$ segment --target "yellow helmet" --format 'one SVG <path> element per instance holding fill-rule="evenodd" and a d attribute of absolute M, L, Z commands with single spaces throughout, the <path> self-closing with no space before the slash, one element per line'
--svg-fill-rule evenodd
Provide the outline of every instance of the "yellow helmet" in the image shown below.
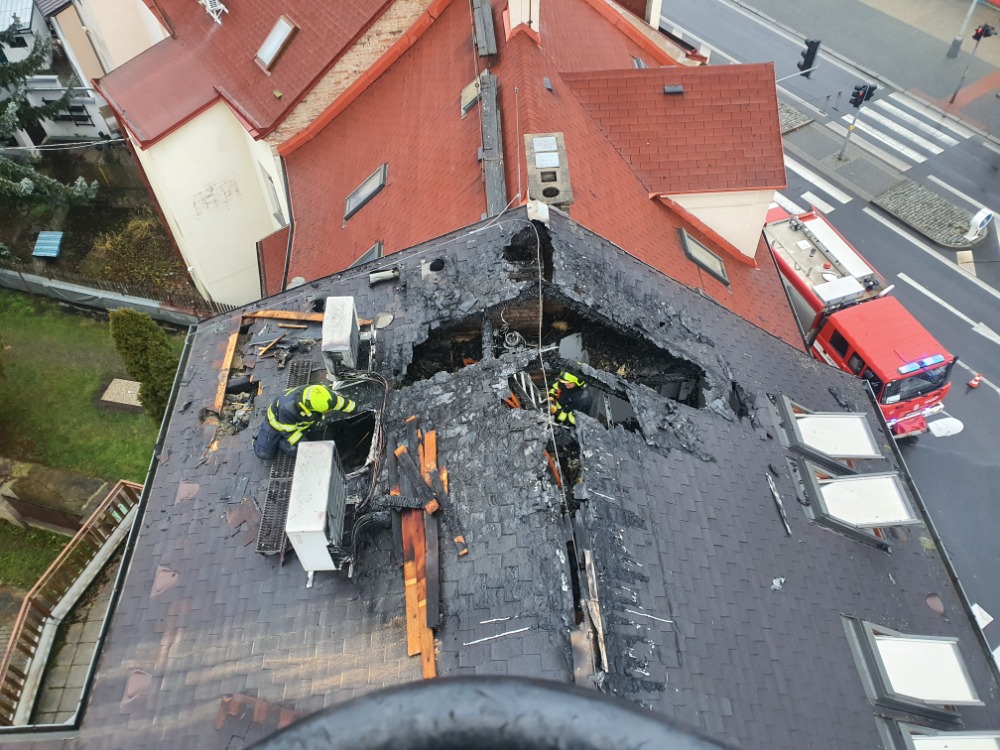
<path fill-rule="evenodd" d="M 580 386 L 584 385 L 584 381 L 572 373 L 566 372 L 562 372 L 559 377 L 559 381 L 567 385 Z"/>
<path fill-rule="evenodd" d="M 303 395 L 303 402 L 310 411 L 322 413 L 330 410 L 333 402 L 333 395 L 327 387 L 322 385 L 312 385 L 307 388 Z"/>

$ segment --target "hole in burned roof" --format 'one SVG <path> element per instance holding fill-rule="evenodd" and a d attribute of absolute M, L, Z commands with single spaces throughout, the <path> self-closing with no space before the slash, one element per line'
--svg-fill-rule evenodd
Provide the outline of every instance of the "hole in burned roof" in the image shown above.
<path fill-rule="evenodd" d="M 479 361 L 483 356 L 482 325 L 477 321 L 468 321 L 433 330 L 427 340 L 414 347 L 412 360 L 402 384 L 406 386 L 431 377 L 439 372 L 456 372 L 464 367 Z"/>
<path fill-rule="evenodd" d="M 429 270 L 433 272 L 440 272 L 445 267 L 445 261 L 441 257 L 430 262 L 429 266 Z"/>
<path fill-rule="evenodd" d="M 729 404 L 738 418 L 742 419 L 747 418 L 751 415 L 751 411 L 755 405 L 754 400 L 736 381 L 731 381 L 731 391 L 729 397 Z"/>
<path fill-rule="evenodd" d="M 580 359 L 596 369 L 615 374 L 629 382 L 645 385 L 665 397 L 696 408 L 704 407 L 705 372 L 697 364 L 671 354 L 652 343 L 637 333 L 624 333 L 592 315 L 581 314 L 554 300 L 546 299 L 543 306 L 542 341 L 538 342 L 539 321 L 537 300 L 528 298 L 524 302 L 493 311 L 494 343 L 493 354 L 525 348 L 544 349 L 557 346 L 568 336 L 579 335 Z M 615 402 L 612 406 L 616 412 L 624 413 Z"/>
<path fill-rule="evenodd" d="M 509 244 L 504 248 L 503 253 L 505 259 L 516 267 L 511 273 L 511 279 L 516 281 L 521 280 L 535 279 L 538 275 L 538 260 L 540 255 L 544 267 L 543 276 L 544 280 L 551 281 L 553 264 L 552 259 L 553 250 L 547 228 L 535 221 L 529 226 L 525 226 L 512 236 Z"/>
<path fill-rule="evenodd" d="M 375 429 L 375 412 L 365 411 L 349 417 L 337 419 L 335 416 L 325 423 L 320 436 L 314 439 L 334 440 L 345 474 L 349 474 L 364 466 L 367 461 Z"/>

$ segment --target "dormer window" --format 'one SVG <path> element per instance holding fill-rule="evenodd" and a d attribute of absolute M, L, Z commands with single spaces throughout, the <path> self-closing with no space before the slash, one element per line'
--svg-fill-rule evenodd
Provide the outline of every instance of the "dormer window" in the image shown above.
<path fill-rule="evenodd" d="M 270 71 L 293 37 L 298 30 L 296 24 L 283 14 L 278 20 L 258 51 L 255 60 L 265 71 Z"/>
<path fill-rule="evenodd" d="M 941 731 L 930 728 L 878 717 L 879 732 L 883 739 L 883 746 L 892 750 L 1000 750 L 1000 731 Z"/>
<path fill-rule="evenodd" d="M 862 620 L 844 616 L 844 626 L 862 676 L 865 689 L 870 700 L 885 708 L 914 713 L 939 721 L 957 722 L 959 717 L 955 707 L 965 705 L 976 706 L 983 705 L 971 680 L 958 647 L 958 639 L 949 637 L 917 636 L 902 633 Z"/>

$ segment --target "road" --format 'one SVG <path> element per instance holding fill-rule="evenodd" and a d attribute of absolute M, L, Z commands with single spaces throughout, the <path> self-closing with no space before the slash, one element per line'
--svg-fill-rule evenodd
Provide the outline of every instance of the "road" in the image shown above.
<path fill-rule="evenodd" d="M 800 152 L 789 153 L 790 137 L 786 136 L 787 188 L 776 197 L 788 209 L 813 205 L 828 214 L 833 223 L 895 286 L 894 295 L 958 358 L 944 412 L 931 420 L 934 432 L 901 449 L 970 601 L 999 620 L 982 628 L 992 649 L 1000 648 L 1000 546 L 995 543 L 995 530 L 1000 528 L 1000 453 L 1000 292 L 1000 243 L 994 226 L 974 251 L 974 265 L 959 268 L 955 251 L 939 248 L 868 204 L 871 194 L 849 180 L 829 157 L 805 164 Z M 847 103 L 854 85 L 877 83 L 876 96 L 859 111 L 862 124 L 850 140 L 897 175 L 905 175 L 973 213 L 983 206 L 1000 212 L 1000 147 L 968 125 L 947 116 L 903 90 L 917 74 L 903 71 L 911 57 L 945 56 L 941 42 L 916 31 L 904 33 L 895 25 L 895 36 L 856 68 L 847 59 L 858 59 L 866 50 L 852 42 L 847 56 L 826 40 L 843 37 L 829 30 L 846 22 L 842 13 L 828 11 L 841 5 L 808 0 L 792 4 L 777 0 L 753 0 L 771 14 L 795 15 L 803 32 L 824 39 L 818 68 L 809 79 L 794 75 L 804 46 L 802 37 L 776 25 L 730 0 L 668 0 L 661 27 L 710 52 L 712 64 L 774 61 L 780 99 L 815 120 L 811 138 L 832 134 L 841 141 L 855 110 Z M 921 82 L 937 97 L 948 86 L 944 72 Z M 970 63 L 970 80 L 989 71 L 975 69 L 976 60 L 959 59 L 960 67 Z M 985 378 L 976 390 L 965 385 L 976 371 Z M 875 66 L 887 66 L 885 77 L 873 73 Z"/>

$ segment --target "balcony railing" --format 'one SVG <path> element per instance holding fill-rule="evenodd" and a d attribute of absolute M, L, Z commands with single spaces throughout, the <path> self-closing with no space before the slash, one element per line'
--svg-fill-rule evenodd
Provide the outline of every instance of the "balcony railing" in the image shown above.
<path fill-rule="evenodd" d="M 68 613 L 118 545 L 126 536 L 134 515 L 132 511 L 139 502 L 142 486 L 131 482 L 119 481 L 25 598 L 0 665 L 0 726 L 22 726 L 28 723 L 58 624 Z"/>

